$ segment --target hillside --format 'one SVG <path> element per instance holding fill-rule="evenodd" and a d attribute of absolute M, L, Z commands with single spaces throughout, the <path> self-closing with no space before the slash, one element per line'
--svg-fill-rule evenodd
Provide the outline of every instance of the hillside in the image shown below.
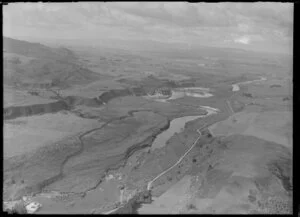
<path fill-rule="evenodd" d="M 59 48 L 51 48 L 47 46 L 43 45 L 39 43 L 33 43 L 25 41 L 19 40 L 14 39 L 6 37 L 3 37 L 3 49 L 8 53 L 13 53 L 29 57 L 40 58 L 57 59 L 55 60 L 62 59 L 67 60 L 74 61 L 78 58 L 76 56 L 73 52 L 66 48 L 61 47 Z"/>
<path fill-rule="evenodd" d="M 64 88 L 79 84 L 87 84 L 105 77 L 108 77 L 96 73 L 80 65 L 75 54 L 70 50 L 66 48 L 51 48 L 38 43 L 32 43 L 4 37 L 3 39 L 4 59 L 4 84 L 22 87 L 38 86 L 57 87 Z"/>

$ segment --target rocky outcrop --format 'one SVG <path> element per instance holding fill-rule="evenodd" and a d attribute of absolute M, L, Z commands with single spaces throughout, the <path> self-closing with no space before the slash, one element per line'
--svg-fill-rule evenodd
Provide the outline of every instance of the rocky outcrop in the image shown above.
<path fill-rule="evenodd" d="M 99 97 L 100 100 L 106 103 L 113 99 L 113 98 L 122 97 L 130 95 L 132 95 L 132 92 L 127 89 L 119 89 L 115 90 L 112 90 L 105 92 L 100 96 Z"/>
<path fill-rule="evenodd" d="M 81 105 L 85 105 L 91 107 L 97 107 L 102 105 L 108 102 L 114 98 L 131 95 L 136 91 L 139 95 L 144 92 L 137 88 L 132 92 L 128 89 L 120 90 L 113 90 L 103 93 L 101 96 L 93 98 L 88 98 L 76 96 L 71 96 L 63 97 L 58 101 L 48 103 L 44 104 L 38 104 L 19 106 L 11 106 L 3 109 L 4 120 L 8 120 L 13 119 L 20 117 L 36 115 L 48 113 L 53 113 L 58 112 L 64 110 L 71 110 L 75 106 Z"/>
<path fill-rule="evenodd" d="M 22 106 L 14 106 L 8 107 L 3 109 L 4 120 L 14 119 L 19 117 L 36 115 L 40 114 L 49 113 L 54 113 L 63 110 L 68 110 L 69 106 L 66 102 L 62 101 L 55 101 L 57 102 L 53 102 L 45 104 L 38 104 Z"/>
<path fill-rule="evenodd" d="M 152 95 L 156 95 L 158 94 L 166 96 L 171 96 L 172 94 L 172 92 L 170 88 L 162 87 L 163 88 L 159 88 L 155 89 L 148 94 Z"/>
<path fill-rule="evenodd" d="M 29 116 L 48 113 L 53 113 L 58 112 L 62 110 L 72 110 L 73 106 L 84 105 L 90 107 L 97 107 L 107 103 L 115 98 L 129 96 L 144 96 L 148 94 L 153 95 L 159 94 L 166 96 L 172 96 L 172 90 L 167 87 L 161 87 L 150 91 L 146 91 L 143 87 L 134 87 L 132 88 L 122 89 L 118 89 L 110 90 L 101 94 L 100 96 L 93 98 L 89 98 L 76 96 L 58 97 L 59 101 L 49 103 L 45 104 L 37 104 L 22 106 L 13 106 L 4 108 L 4 120 L 7 120 L 25 116 Z"/>
<path fill-rule="evenodd" d="M 89 98 L 74 96 L 68 96 L 64 98 L 64 101 L 71 107 L 73 107 L 79 105 L 85 105 L 89 107 L 97 107 L 102 105 L 103 103 L 103 101 L 97 98 Z"/>

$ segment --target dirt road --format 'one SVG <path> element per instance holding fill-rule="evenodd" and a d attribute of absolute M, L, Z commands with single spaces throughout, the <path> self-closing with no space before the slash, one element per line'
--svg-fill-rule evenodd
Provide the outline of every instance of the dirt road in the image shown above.
<path fill-rule="evenodd" d="M 198 138 L 194 141 L 193 145 L 183 154 L 185 155 L 182 155 L 176 163 L 172 166 L 158 175 L 147 184 L 147 190 L 150 190 L 151 188 L 152 183 L 163 175 L 165 174 L 179 164 L 184 158 L 193 148 L 197 143 L 198 141 L 201 137 L 201 133 L 198 128 L 197 131 L 199 134 Z M 203 126 L 202 128 L 204 128 Z"/>

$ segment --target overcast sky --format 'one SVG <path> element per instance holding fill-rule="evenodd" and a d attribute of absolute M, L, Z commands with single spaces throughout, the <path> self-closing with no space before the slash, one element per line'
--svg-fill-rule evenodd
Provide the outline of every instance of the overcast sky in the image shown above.
<path fill-rule="evenodd" d="M 253 49 L 263 50 L 271 52 L 286 52 L 291 49 L 293 38 L 293 4 L 289 3 L 197 3 L 175 2 L 114 2 L 106 3 L 89 2 L 85 3 L 12 3 L 3 7 L 4 27 L 4 35 L 17 38 L 24 37 L 78 39 L 94 39 L 109 38 L 132 39 L 150 39 L 165 42 L 177 42 L 213 46 L 239 47 Z"/>

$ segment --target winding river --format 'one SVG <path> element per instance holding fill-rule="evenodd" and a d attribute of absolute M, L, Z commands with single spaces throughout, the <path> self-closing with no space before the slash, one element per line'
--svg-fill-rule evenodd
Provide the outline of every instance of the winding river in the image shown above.
<path fill-rule="evenodd" d="M 251 81 L 241 82 L 237 83 L 232 85 L 232 91 L 235 92 L 240 90 L 240 87 L 239 86 L 244 84 L 248 84 L 256 82 L 268 80 L 264 77 L 259 78 L 261 79 Z"/>
<path fill-rule="evenodd" d="M 204 115 L 190 116 L 185 116 L 173 119 L 170 123 L 170 127 L 169 128 L 158 135 L 153 142 L 151 148 L 152 151 L 156 149 L 161 148 L 165 146 L 167 141 L 176 133 L 179 133 L 183 131 L 186 124 L 187 123 L 196 119 L 206 117 L 219 111 L 218 109 L 207 106 L 200 106 L 200 109 L 206 110 L 208 114 Z"/>

